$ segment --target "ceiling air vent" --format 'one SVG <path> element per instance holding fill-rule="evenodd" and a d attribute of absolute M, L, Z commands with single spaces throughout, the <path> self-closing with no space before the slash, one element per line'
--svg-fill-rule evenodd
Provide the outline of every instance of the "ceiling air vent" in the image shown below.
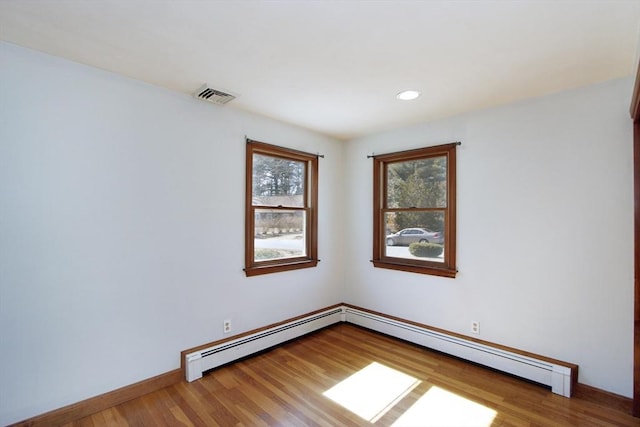
<path fill-rule="evenodd" d="M 237 97 L 231 94 L 220 91 L 209 87 L 205 84 L 204 86 L 199 89 L 195 94 L 194 92 L 194 97 L 206 101 L 221 105 L 225 104 L 231 101 Z"/>

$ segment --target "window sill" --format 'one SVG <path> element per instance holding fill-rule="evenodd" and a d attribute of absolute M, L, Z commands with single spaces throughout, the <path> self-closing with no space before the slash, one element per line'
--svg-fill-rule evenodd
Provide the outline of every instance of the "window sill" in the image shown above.
<path fill-rule="evenodd" d="M 409 264 L 379 260 L 372 260 L 374 267 L 417 273 L 450 278 L 455 278 L 458 270 L 444 267 L 420 266 L 422 265 Z"/>
<path fill-rule="evenodd" d="M 285 271 L 293 270 L 316 267 L 318 263 L 318 260 L 304 260 L 294 262 L 256 266 L 249 267 L 244 269 L 245 273 L 247 277 Z"/>

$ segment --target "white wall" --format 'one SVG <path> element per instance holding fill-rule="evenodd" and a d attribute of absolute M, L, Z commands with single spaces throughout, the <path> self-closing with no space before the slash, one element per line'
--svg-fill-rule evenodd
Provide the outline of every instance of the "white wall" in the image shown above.
<path fill-rule="evenodd" d="M 346 205 L 348 238 L 345 242 L 346 266 L 346 302 L 470 336 L 470 320 L 481 321 L 481 339 L 580 364 L 579 382 L 626 396 L 632 396 L 633 258 L 632 129 L 628 111 L 633 80 L 623 79 L 551 96 L 350 141 L 346 157 Z M 458 155 L 458 277 L 451 279 L 374 268 L 371 263 L 372 197 L 372 165 L 366 154 L 401 150 L 461 140 Z"/>
<path fill-rule="evenodd" d="M 232 319 L 234 334 L 266 325 L 342 301 L 343 247 L 333 236 L 342 236 L 343 143 L 301 129 L 214 105 L 127 78 L 0 42 L 0 426 L 13 422 L 178 368 L 180 350 L 222 338 L 222 319 Z M 245 137 L 325 155 L 320 161 L 319 267 L 246 279 L 243 272 Z"/>

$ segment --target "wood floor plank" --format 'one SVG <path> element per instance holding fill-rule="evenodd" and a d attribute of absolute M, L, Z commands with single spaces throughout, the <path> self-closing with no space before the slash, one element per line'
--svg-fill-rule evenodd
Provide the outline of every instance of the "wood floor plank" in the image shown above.
<path fill-rule="evenodd" d="M 556 395 L 546 388 L 353 325 L 338 324 L 260 354 L 214 370 L 195 382 L 184 382 L 173 385 L 74 422 L 72 426 L 131 426 L 219 426 L 223 427 L 274 426 L 334 427 L 339 426 L 391 426 L 408 413 L 424 405 L 425 399 L 437 393 L 447 396 L 462 405 L 474 405 L 495 416 L 485 427 L 568 426 L 640 426 L 640 420 L 632 417 L 630 412 L 596 399 L 592 396 L 568 398 Z M 417 379 L 415 387 L 399 397 L 382 412 L 374 410 L 378 417 L 374 424 L 341 405 L 326 397 L 325 392 L 374 363 Z M 435 413 L 444 411 L 445 416 L 455 417 L 463 406 L 447 408 L 454 403 L 430 404 L 420 418 L 426 424 Z M 387 388 L 387 384 L 381 380 L 369 383 L 362 396 L 347 396 L 371 398 L 369 393 Z"/>
<path fill-rule="evenodd" d="M 109 408 L 100 412 L 103 417 L 105 424 L 101 425 L 113 426 L 128 427 L 130 426 L 126 419 L 120 415 L 120 413 L 114 408 Z"/>
<path fill-rule="evenodd" d="M 308 382 L 295 374 L 288 372 L 289 368 L 281 365 L 272 365 L 267 361 L 267 369 L 263 370 L 257 379 L 264 387 L 263 391 L 275 394 L 290 403 L 289 409 L 304 421 L 305 425 L 330 426 L 343 425 L 350 423 L 349 416 L 337 411 L 321 394 L 325 389 L 312 382 Z M 270 384 L 281 385 L 271 388 Z"/>

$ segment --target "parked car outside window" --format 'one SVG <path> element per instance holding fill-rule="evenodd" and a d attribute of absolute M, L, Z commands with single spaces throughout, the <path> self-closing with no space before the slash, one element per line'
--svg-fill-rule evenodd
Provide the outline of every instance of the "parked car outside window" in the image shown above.
<path fill-rule="evenodd" d="M 443 244 L 444 240 L 443 233 L 421 228 L 407 228 L 398 232 L 386 236 L 386 243 L 388 246 L 403 245 L 409 245 L 415 242 L 432 243 Z"/>

